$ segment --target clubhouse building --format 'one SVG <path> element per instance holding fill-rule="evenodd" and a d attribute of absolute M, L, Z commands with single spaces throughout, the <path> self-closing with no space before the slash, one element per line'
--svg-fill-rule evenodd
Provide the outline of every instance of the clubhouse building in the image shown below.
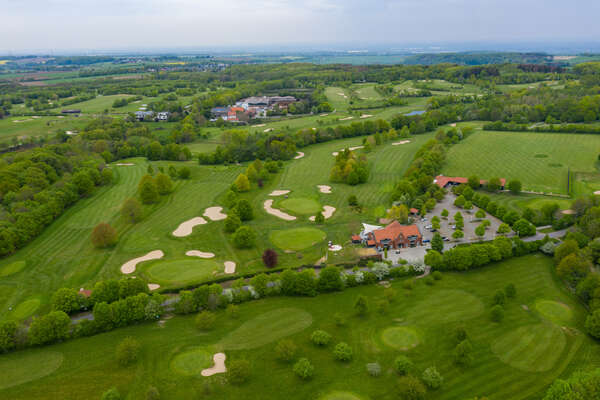
<path fill-rule="evenodd" d="M 433 183 L 437 185 L 441 188 L 447 188 L 464 184 L 468 184 L 468 178 L 460 177 L 449 177 L 441 175 L 437 175 L 434 180 Z M 500 190 L 504 190 L 506 183 L 506 179 L 500 177 L 500 183 L 501 187 Z M 480 180 L 480 187 L 487 184 L 487 180 Z"/>
<path fill-rule="evenodd" d="M 388 249 L 396 249 L 420 246 L 422 245 L 422 235 L 417 225 L 401 225 L 398 221 L 394 221 L 384 227 L 366 224 L 363 224 L 363 231 L 358 235 L 352 236 L 352 243 L 364 243 L 368 247 L 374 247 L 379 250 Z"/>

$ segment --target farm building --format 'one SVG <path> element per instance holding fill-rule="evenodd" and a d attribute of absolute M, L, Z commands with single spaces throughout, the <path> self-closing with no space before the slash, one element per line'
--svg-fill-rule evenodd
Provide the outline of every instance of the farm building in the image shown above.
<path fill-rule="evenodd" d="M 460 177 L 449 177 L 441 175 L 437 175 L 433 182 L 441 188 L 447 188 L 453 186 L 457 186 L 463 184 L 468 184 L 468 178 Z M 501 190 L 504 190 L 506 183 L 506 179 L 500 177 Z M 480 186 L 484 186 L 488 182 L 485 180 L 480 180 Z"/>

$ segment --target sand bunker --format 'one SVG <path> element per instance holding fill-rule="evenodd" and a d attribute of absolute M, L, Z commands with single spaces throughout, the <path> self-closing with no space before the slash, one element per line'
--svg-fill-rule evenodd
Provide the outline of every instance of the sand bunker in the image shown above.
<path fill-rule="evenodd" d="M 202 370 L 201 375 L 206 377 L 221 373 L 225 373 L 227 370 L 225 366 L 226 355 L 223 353 L 217 353 L 213 355 L 214 366 L 210 368 Z"/>
<path fill-rule="evenodd" d="M 196 217 L 191 219 L 180 224 L 176 230 L 172 234 L 177 237 L 184 237 L 190 235 L 192 232 L 194 227 L 198 225 L 206 224 L 208 222 L 204 218 L 200 217 Z"/>
<path fill-rule="evenodd" d="M 299 159 L 303 158 L 305 154 L 302 152 L 297 152 L 297 155 L 293 158 L 295 159 Z"/>
<path fill-rule="evenodd" d="M 16 123 L 20 123 L 30 121 L 33 119 L 26 119 L 24 120 L 14 120 L 11 122 Z"/>
<path fill-rule="evenodd" d="M 392 143 L 393 146 L 406 144 L 411 142 L 409 141 L 411 140 L 403 140 L 403 141 Z"/>
<path fill-rule="evenodd" d="M 227 274 L 231 274 L 235 273 L 236 267 L 236 263 L 232 261 L 225 261 L 224 264 L 225 267 L 224 272 Z"/>
<path fill-rule="evenodd" d="M 273 131 L 273 129 L 272 128 L 268 128 L 266 129 L 262 132 L 266 132 L 265 133 Z"/>
<path fill-rule="evenodd" d="M 263 127 L 267 125 L 263 123 L 261 124 L 255 125 L 255 127 Z"/>
<path fill-rule="evenodd" d="M 268 195 L 271 196 L 280 196 L 285 195 L 291 192 L 289 191 L 291 190 L 274 190 Z"/>
<path fill-rule="evenodd" d="M 574 215 L 575 213 L 575 211 L 571 209 L 567 209 L 562 211 L 562 214 L 567 215 Z"/>
<path fill-rule="evenodd" d="M 340 121 L 344 121 L 354 119 L 354 117 L 352 116 L 348 116 L 350 117 L 347 117 L 339 119 Z"/>
<path fill-rule="evenodd" d="M 324 117 L 330 115 L 326 113 L 323 114 L 320 114 L 321 117 Z"/>
<path fill-rule="evenodd" d="M 458 125 L 455 123 L 450 124 L 451 127 L 455 127 Z"/>
<path fill-rule="evenodd" d="M 340 245 L 331 245 L 329 248 L 330 251 L 336 252 L 342 250 L 342 246 Z"/>
<path fill-rule="evenodd" d="M 222 213 L 223 208 L 218 206 L 214 206 L 216 207 L 210 207 L 206 209 L 203 215 L 203 216 L 207 217 L 213 221 L 217 221 L 222 220 L 227 218 L 226 214 Z"/>
<path fill-rule="evenodd" d="M 156 250 L 150 252 L 143 256 L 131 260 L 122 265 L 121 272 L 125 274 L 130 274 L 134 272 L 136 268 L 137 264 L 145 261 L 159 259 L 163 257 L 164 253 L 160 250 Z"/>
<path fill-rule="evenodd" d="M 120 166 L 133 166 L 136 164 L 130 163 L 118 163 L 115 165 Z"/>
<path fill-rule="evenodd" d="M 364 114 L 359 117 L 362 119 L 369 118 L 373 116 L 374 115 L 368 114 Z"/>
<path fill-rule="evenodd" d="M 290 221 L 296 220 L 296 217 L 288 214 L 278 209 L 272 208 L 273 201 L 274 200 L 270 199 L 264 202 L 264 208 L 267 213 L 273 215 L 277 217 L 285 220 Z"/>
<path fill-rule="evenodd" d="M 600 191 L 596 191 L 592 194 L 596 195 L 600 195 Z"/>
<path fill-rule="evenodd" d="M 322 213 L 325 219 L 330 219 L 336 210 L 336 208 L 331 206 L 324 206 L 323 209 Z M 309 217 L 309 220 L 314 222 L 316 220 L 316 216 L 313 216 Z"/>
<path fill-rule="evenodd" d="M 211 258 L 215 257 L 215 254 L 210 252 L 204 252 L 196 250 L 190 250 L 185 253 L 186 255 L 187 256 L 203 258 Z"/>
<path fill-rule="evenodd" d="M 161 285 L 157 284 L 150 283 L 147 285 L 149 289 L 150 290 L 152 291 L 157 289 L 161 287 L 159 286 Z"/>
<path fill-rule="evenodd" d="M 332 188 L 328 185 L 317 185 L 318 188 L 321 193 L 325 193 L 328 194 L 332 193 Z"/>
<path fill-rule="evenodd" d="M 355 150 L 364 148 L 364 146 L 362 145 L 358 146 L 350 147 L 349 150 L 351 151 L 355 151 Z"/>

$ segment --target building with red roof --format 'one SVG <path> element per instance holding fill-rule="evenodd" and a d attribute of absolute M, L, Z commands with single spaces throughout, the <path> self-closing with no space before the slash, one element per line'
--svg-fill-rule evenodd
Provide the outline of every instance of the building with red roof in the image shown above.
<path fill-rule="evenodd" d="M 451 186 L 457 186 L 461 184 L 468 184 L 468 178 L 460 177 L 450 177 L 439 175 L 432 181 L 441 188 L 447 188 Z M 501 190 L 504 190 L 506 183 L 506 178 L 500 178 Z M 480 186 L 483 186 L 487 184 L 487 180 L 480 180 Z"/>
<path fill-rule="evenodd" d="M 367 244 L 369 246 L 375 246 L 378 248 L 393 248 L 395 249 L 407 247 L 414 247 L 418 245 L 422 245 L 422 236 L 417 225 L 401 225 L 398 221 L 394 221 L 385 227 L 369 232 Z"/>

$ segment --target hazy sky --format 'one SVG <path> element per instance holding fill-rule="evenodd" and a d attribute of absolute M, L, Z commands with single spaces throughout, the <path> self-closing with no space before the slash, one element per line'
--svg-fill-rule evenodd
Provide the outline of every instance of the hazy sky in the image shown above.
<path fill-rule="evenodd" d="M 161 47 L 188 47 L 204 48 L 222 46 L 238 47 L 277 44 L 296 45 L 354 43 L 358 46 L 372 44 L 398 44 L 424 42 L 529 41 L 553 40 L 596 41 L 600 36 L 600 0 L 354 0 L 49 0 L 0 0 L 0 51 L 80 49 L 127 49 Z"/>

